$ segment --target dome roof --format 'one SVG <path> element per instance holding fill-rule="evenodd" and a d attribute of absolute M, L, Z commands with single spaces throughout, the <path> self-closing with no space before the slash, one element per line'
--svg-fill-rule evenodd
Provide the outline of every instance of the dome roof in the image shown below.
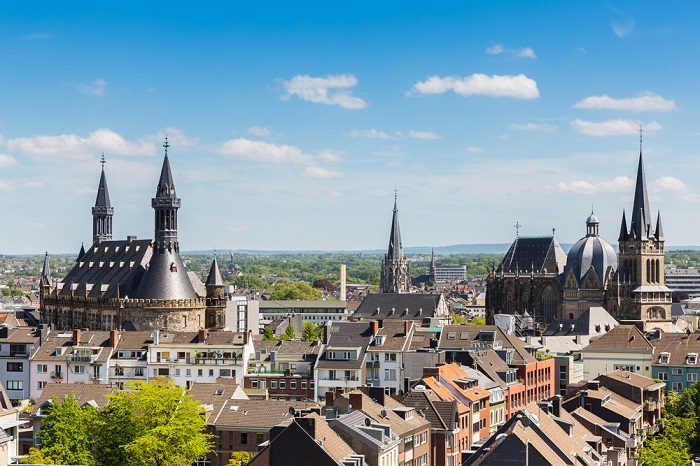
<path fill-rule="evenodd" d="M 587 220 L 588 234 L 573 245 L 568 253 L 566 266 L 564 272 L 564 280 L 568 277 L 569 271 L 572 270 L 577 281 L 580 284 L 587 273 L 593 268 L 601 283 L 605 284 L 608 273 L 611 269 L 615 271 L 618 265 L 616 253 L 612 246 L 597 234 L 597 226 L 598 220 L 592 212 Z M 594 223 L 596 228 L 593 230 Z"/>

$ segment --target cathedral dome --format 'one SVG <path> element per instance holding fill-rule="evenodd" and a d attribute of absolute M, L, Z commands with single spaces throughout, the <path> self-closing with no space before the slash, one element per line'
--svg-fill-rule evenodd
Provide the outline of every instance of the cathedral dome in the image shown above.
<path fill-rule="evenodd" d="M 567 257 L 567 261 L 564 273 L 564 281 L 569 275 L 570 271 L 572 271 L 579 285 L 592 267 L 601 284 L 605 285 L 606 279 L 610 270 L 615 271 L 617 268 L 617 255 L 612 246 L 598 235 L 598 219 L 592 212 L 586 221 L 587 227 L 587 235 L 574 244 L 569 251 Z"/>

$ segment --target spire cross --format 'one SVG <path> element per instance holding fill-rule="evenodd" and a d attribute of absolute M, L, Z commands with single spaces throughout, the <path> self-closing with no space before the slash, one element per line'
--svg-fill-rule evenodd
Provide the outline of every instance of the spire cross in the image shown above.
<path fill-rule="evenodd" d="M 104 170 L 104 166 L 106 162 L 105 155 L 104 157 L 104 152 L 102 152 L 102 156 L 101 157 L 100 162 L 102 166 L 103 171 Z"/>
<path fill-rule="evenodd" d="M 514 226 L 516 229 L 516 238 L 520 237 L 519 236 L 519 230 L 522 226 L 517 220 L 516 223 Z"/>
<path fill-rule="evenodd" d="M 395 197 L 395 201 L 397 201 L 397 196 L 398 190 L 396 186 L 395 187 L 394 191 Z"/>
<path fill-rule="evenodd" d="M 165 144 L 164 142 L 163 146 L 165 149 L 165 155 L 167 155 L 168 149 L 170 146 L 169 142 L 168 144 L 168 138 L 166 133 L 165 138 Z"/>
<path fill-rule="evenodd" d="M 641 151 L 643 143 L 643 132 L 644 132 L 642 124 L 640 122 L 639 129 L 639 133 L 640 137 L 639 141 L 640 145 L 640 151 Z"/>
<path fill-rule="evenodd" d="M 552 228 L 552 236 L 556 236 L 555 235 L 556 228 Z"/>

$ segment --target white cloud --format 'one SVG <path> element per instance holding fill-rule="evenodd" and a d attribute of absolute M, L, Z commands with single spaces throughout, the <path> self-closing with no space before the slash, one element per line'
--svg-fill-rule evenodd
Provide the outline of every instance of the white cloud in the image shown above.
<path fill-rule="evenodd" d="M 577 119 L 570 123 L 573 129 L 582 134 L 590 136 L 608 136 L 631 135 L 639 132 L 639 121 L 619 119 L 600 122 L 583 121 Z M 664 128 L 656 121 L 651 121 L 643 126 L 644 131 L 656 131 Z"/>
<path fill-rule="evenodd" d="M 11 184 L 1 179 L 0 180 L 0 191 L 9 191 L 13 189 Z"/>
<path fill-rule="evenodd" d="M 83 196 L 87 196 L 94 195 L 96 189 L 87 187 L 83 187 L 83 188 L 74 189 L 72 192 L 74 195 Z"/>
<path fill-rule="evenodd" d="M 594 183 L 583 180 L 578 180 L 567 182 L 559 182 L 556 186 L 559 191 L 581 194 L 608 193 L 613 192 L 625 192 L 634 188 L 634 180 L 625 176 L 619 176 L 609 180 L 605 180 Z"/>
<path fill-rule="evenodd" d="M 634 31 L 636 25 L 634 20 L 629 19 L 622 22 L 615 21 L 611 24 L 614 34 L 619 38 L 623 38 L 631 35 Z"/>
<path fill-rule="evenodd" d="M 303 153 L 301 149 L 295 146 L 287 145 L 280 145 L 259 141 L 255 141 L 244 138 L 236 138 L 228 141 L 215 150 L 216 152 L 223 155 L 227 155 L 249 160 L 277 163 L 288 163 L 286 162 L 305 164 L 311 164 L 314 156 Z"/>
<path fill-rule="evenodd" d="M 98 96 L 104 96 L 105 90 L 107 83 L 105 80 L 100 79 L 95 81 L 91 84 L 86 84 L 82 83 L 78 85 L 78 89 L 85 95 Z"/>
<path fill-rule="evenodd" d="M 22 188 L 29 189 L 41 189 L 45 188 L 45 183 L 39 180 L 32 180 L 34 181 L 29 181 L 22 184 Z"/>
<path fill-rule="evenodd" d="M 361 137 L 371 139 L 389 139 L 392 137 L 385 132 L 374 129 L 370 129 L 358 130 L 353 129 L 350 133 L 351 137 Z"/>
<path fill-rule="evenodd" d="M 556 128 L 555 126 L 544 124 L 526 123 L 528 124 L 513 124 L 509 125 L 509 128 L 521 131 L 538 132 L 544 132 L 551 133 L 555 132 Z"/>
<path fill-rule="evenodd" d="M 318 159 L 323 161 L 330 162 L 339 162 L 341 159 L 340 155 L 336 154 L 331 151 L 326 149 L 318 153 Z"/>
<path fill-rule="evenodd" d="M 441 139 L 441 136 L 431 131 L 416 131 L 412 130 L 408 133 L 410 138 L 415 139 L 430 140 Z"/>
<path fill-rule="evenodd" d="M 167 136 L 169 145 L 172 147 L 191 147 L 199 144 L 199 139 L 195 137 L 190 137 L 181 129 L 171 127 L 167 127 L 163 130 L 144 139 L 152 141 L 156 144 L 163 144 L 166 136 Z"/>
<path fill-rule="evenodd" d="M 343 173 L 335 170 L 322 168 L 315 166 L 309 166 L 303 171 L 303 176 L 315 178 L 327 179 L 334 178 L 339 178 L 343 176 Z"/>
<path fill-rule="evenodd" d="M 8 139 L 7 144 L 8 151 L 17 151 L 35 157 L 53 157 L 63 159 L 77 159 L 86 160 L 104 151 L 108 154 L 121 155 L 155 155 L 155 145 L 149 139 L 141 139 L 132 142 L 107 128 L 101 128 L 89 134 L 87 138 L 76 135 L 68 134 L 53 136 L 42 135 L 33 137 Z"/>
<path fill-rule="evenodd" d="M 483 153 L 484 151 L 484 149 L 477 147 L 473 146 L 469 146 L 465 148 L 465 152 L 470 153 Z"/>
<path fill-rule="evenodd" d="M 247 133 L 258 137 L 265 137 L 270 135 L 270 132 L 268 128 L 264 127 L 256 127 L 254 126 L 247 129 Z"/>
<path fill-rule="evenodd" d="M 5 154 L 0 153 L 0 167 L 7 167 L 12 166 L 17 164 L 17 162 L 12 156 Z"/>
<path fill-rule="evenodd" d="M 308 75 L 299 75 L 295 76 L 290 80 L 282 83 L 286 93 L 282 96 L 282 100 L 288 100 L 294 95 L 301 99 L 301 100 L 329 105 L 337 105 L 347 109 L 362 109 L 367 107 L 367 102 L 360 98 L 353 96 L 349 89 L 357 85 L 358 81 L 354 75 L 350 74 L 343 74 L 339 75 L 328 75 L 325 77 L 312 77 Z"/>
<path fill-rule="evenodd" d="M 682 181 L 676 178 L 668 176 L 664 176 L 655 180 L 650 183 L 650 190 L 659 192 L 663 191 L 677 193 L 684 193 L 688 191 L 688 186 Z"/>
<path fill-rule="evenodd" d="M 440 94 L 451 91 L 465 97 L 475 95 L 481 95 L 493 97 L 509 97 L 521 99 L 535 99 L 539 97 L 539 92 L 535 81 L 522 74 L 514 76 L 510 75 L 497 75 L 489 76 L 482 74 L 473 74 L 467 77 L 451 76 L 443 77 L 433 76 L 424 81 L 418 81 L 408 94 Z"/>
<path fill-rule="evenodd" d="M 605 95 L 588 97 L 574 104 L 574 108 L 591 109 L 606 109 L 630 111 L 636 113 L 650 111 L 664 112 L 676 110 L 676 105 L 674 100 L 668 100 L 659 95 L 650 92 L 646 92 L 637 96 L 638 97 L 617 99 Z"/>
<path fill-rule="evenodd" d="M 532 48 L 528 47 L 517 49 L 510 49 L 505 47 L 501 44 L 493 44 L 486 49 L 486 53 L 489 55 L 498 55 L 503 54 L 508 55 L 513 58 L 526 58 L 535 59 L 537 58 L 536 54 Z"/>

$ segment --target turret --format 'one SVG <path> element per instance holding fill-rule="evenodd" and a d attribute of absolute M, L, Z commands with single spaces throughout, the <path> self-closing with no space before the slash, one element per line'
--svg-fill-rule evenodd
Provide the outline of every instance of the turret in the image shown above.
<path fill-rule="evenodd" d="M 114 210 L 111 204 L 106 179 L 104 167 L 106 161 L 103 153 L 101 160 L 102 168 L 101 175 L 98 187 L 95 205 L 92 209 L 93 223 L 93 244 L 97 244 L 103 241 L 112 240 L 112 222 Z"/>
<path fill-rule="evenodd" d="M 152 206 L 155 212 L 155 232 L 154 239 L 156 252 L 163 253 L 166 249 L 170 251 L 179 252 L 179 244 L 177 236 L 177 214 L 181 204 L 181 199 L 177 197 L 172 174 L 169 162 L 168 153 L 169 143 L 168 145 L 167 136 L 164 144 L 165 150 L 165 154 L 160 177 L 155 196 L 152 200 Z"/>

